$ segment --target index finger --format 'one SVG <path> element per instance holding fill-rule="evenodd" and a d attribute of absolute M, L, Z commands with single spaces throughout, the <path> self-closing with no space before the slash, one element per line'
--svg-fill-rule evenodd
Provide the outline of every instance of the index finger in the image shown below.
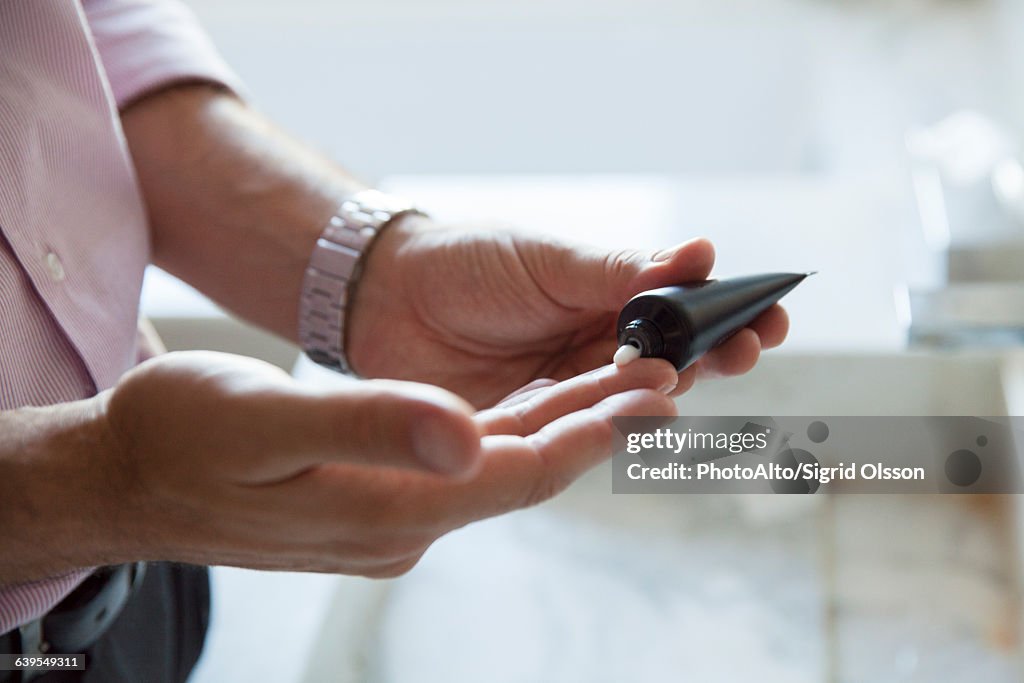
<path fill-rule="evenodd" d="M 529 436 L 498 435 L 483 437 L 483 465 L 477 476 L 468 481 L 446 483 L 443 504 L 450 519 L 459 525 L 539 503 L 557 494 L 585 472 L 610 456 L 614 429 L 612 417 L 620 416 L 676 415 L 675 403 L 658 390 L 638 389 L 607 397 L 591 407 L 568 414 L 553 421 Z"/>
<path fill-rule="evenodd" d="M 477 414 L 476 419 L 483 435 L 508 434 L 523 436 L 533 434 L 560 417 L 587 408 L 612 395 L 640 388 L 659 389 L 664 393 L 671 391 L 677 383 L 677 375 L 669 363 L 660 359 L 640 359 L 626 367 L 606 365 L 586 373 L 541 389 L 523 394 L 523 399 L 505 402 Z"/>

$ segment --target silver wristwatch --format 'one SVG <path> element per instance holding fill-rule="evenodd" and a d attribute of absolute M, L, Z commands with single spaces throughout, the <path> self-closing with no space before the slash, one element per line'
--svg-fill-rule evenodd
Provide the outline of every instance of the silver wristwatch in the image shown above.
<path fill-rule="evenodd" d="M 315 246 L 305 273 L 300 302 L 299 338 L 303 351 L 315 362 L 342 373 L 353 374 L 346 357 L 345 333 L 347 305 L 354 300 L 354 294 L 371 242 L 395 217 L 412 213 L 423 214 L 407 202 L 375 190 L 364 190 L 345 200 L 323 231 Z"/>

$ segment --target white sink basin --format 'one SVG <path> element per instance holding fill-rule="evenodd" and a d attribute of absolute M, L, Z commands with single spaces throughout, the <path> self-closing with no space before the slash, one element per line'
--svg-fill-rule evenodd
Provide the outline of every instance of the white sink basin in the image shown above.
<path fill-rule="evenodd" d="M 753 680 L 792 683 L 819 681 L 1020 681 L 1016 497 L 868 495 L 806 496 L 611 495 L 610 469 L 600 467 L 548 505 L 465 528 L 439 541 L 413 572 L 392 582 L 342 578 L 305 678 L 309 681 L 442 681 L 446 682 Z M 768 355 L 756 371 L 743 378 L 703 384 L 680 400 L 681 410 L 692 415 L 1006 415 L 1016 393 L 1013 363 L 992 355 Z"/>

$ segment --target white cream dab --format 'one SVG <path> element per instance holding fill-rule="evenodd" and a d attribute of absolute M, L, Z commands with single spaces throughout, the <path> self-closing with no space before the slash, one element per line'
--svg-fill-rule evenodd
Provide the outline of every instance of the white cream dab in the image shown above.
<path fill-rule="evenodd" d="M 631 344 L 624 344 L 618 348 L 613 357 L 613 361 L 618 367 L 623 367 L 641 356 L 641 352 L 639 348 Z"/>

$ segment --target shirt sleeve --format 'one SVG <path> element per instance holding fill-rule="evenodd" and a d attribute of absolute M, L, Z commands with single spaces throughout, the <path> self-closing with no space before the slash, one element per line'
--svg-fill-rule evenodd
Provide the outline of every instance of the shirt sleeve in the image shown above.
<path fill-rule="evenodd" d="M 222 58 L 192 11 L 179 0 L 81 0 L 88 24 L 118 107 L 122 107 L 145 93 L 177 81 L 200 80 L 224 85 L 239 95 L 244 95 L 244 88 L 239 78 Z"/>

